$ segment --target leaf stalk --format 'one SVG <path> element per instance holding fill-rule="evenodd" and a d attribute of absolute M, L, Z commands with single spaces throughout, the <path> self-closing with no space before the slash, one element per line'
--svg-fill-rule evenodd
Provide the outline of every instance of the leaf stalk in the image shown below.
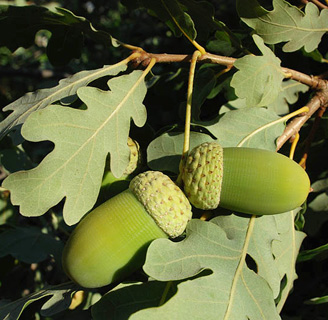
<path fill-rule="evenodd" d="M 195 74 L 196 64 L 199 56 L 201 56 L 201 52 L 199 51 L 195 51 L 192 57 L 191 63 L 190 65 L 188 83 L 187 96 L 187 100 L 185 116 L 185 120 L 184 141 L 182 155 L 182 156 L 179 167 L 179 172 L 181 173 L 183 168 L 187 153 L 188 153 L 190 145 L 190 137 L 191 115 L 192 103 L 193 87 Z M 179 175 L 176 182 L 179 185 L 183 184 L 182 183 L 181 175 L 180 173 Z"/>
<path fill-rule="evenodd" d="M 287 115 L 260 127 L 253 131 L 251 133 L 241 140 L 237 146 L 240 147 L 248 140 L 259 132 L 268 128 L 281 122 L 285 122 L 297 115 L 305 113 L 309 111 L 309 107 L 305 106 Z"/>

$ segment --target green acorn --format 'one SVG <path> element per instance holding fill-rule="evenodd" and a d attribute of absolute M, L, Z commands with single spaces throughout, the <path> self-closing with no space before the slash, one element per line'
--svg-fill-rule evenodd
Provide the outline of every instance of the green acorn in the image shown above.
<path fill-rule="evenodd" d="M 211 210 L 220 207 L 244 213 L 259 215 L 283 213 L 299 207 L 306 199 L 310 190 L 310 180 L 305 171 L 295 162 L 282 154 L 260 149 L 230 147 L 232 148 L 223 148 L 215 142 L 201 144 L 192 150 L 188 156 L 181 175 L 184 185 L 184 190 L 190 201 L 196 208 Z"/>
<path fill-rule="evenodd" d="M 184 194 L 169 177 L 160 172 L 148 171 L 133 178 L 128 189 L 105 202 L 87 215 L 74 230 L 64 248 L 62 263 L 65 271 L 70 278 L 81 286 L 89 288 L 100 287 L 122 279 L 143 265 L 147 246 L 155 239 L 160 238 L 177 237 L 183 233 L 192 215 L 190 203 Z"/>

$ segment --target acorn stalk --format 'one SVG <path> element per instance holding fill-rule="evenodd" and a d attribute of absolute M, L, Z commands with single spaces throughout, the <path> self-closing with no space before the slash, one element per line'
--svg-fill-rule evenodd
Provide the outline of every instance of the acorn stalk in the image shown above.
<path fill-rule="evenodd" d="M 219 206 L 228 209 L 243 213 L 259 215 L 283 213 L 299 207 L 306 199 L 310 190 L 310 180 L 305 171 L 294 161 L 284 155 L 266 150 L 250 148 L 239 148 L 235 147 L 223 148 L 215 142 L 202 144 L 191 151 L 181 174 L 184 185 L 184 190 L 190 201 L 196 208 L 211 210 Z"/>
<path fill-rule="evenodd" d="M 62 262 L 64 270 L 71 279 L 83 287 L 91 288 L 104 286 L 122 279 L 143 265 L 147 247 L 154 239 L 161 238 L 176 237 L 182 234 L 185 229 L 187 223 L 191 218 L 191 205 L 183 193 L 174 183 L 171 179 L 160 172 L 148 171 L 137 176 L 131 181 L 129 189 L 108 200 L 88 214 L 77 226 L 70 237 L 64 249 Z"/>

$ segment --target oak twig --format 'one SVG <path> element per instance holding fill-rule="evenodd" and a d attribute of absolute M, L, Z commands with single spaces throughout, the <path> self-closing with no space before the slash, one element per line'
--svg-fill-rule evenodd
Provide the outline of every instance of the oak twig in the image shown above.
<path fill-rule="evenodd" d="M 314 139 L 316 133 L 319 127 L 320 122 L 326 109 L 325 107 L 320 107 L 317 113 L 313 124 L 309 134 L 305 141 L 305 145 L 303 154 L 302 158 L 299 163 L 305 170 L 306 167 L 306 160 L 307 160 L 311 145 Z"/>
<path fill-rule="evenodd" d="M 283 134 L 278 138 L 277 143 L 277 150 L 279 150 L 288 140 L 296 135 L 300 129 L 313 114 L 321 107 L 326 108 L 328 104 L 328 89 L 322 90 L 317 92 L 308 103 L 306 106 L 310 109 L 306 114 L 296 117 L 292 120 L 289 123 L 286 127 Z"/>
<path fill-rule="evenodd" d="M 297 116 L 288 123 L 283 134 L 277 139 L 277 151 L 291 138 L 296 135 L 304 124 L 320 107 L 326 108 L 328 104 L 328 81 L 323 78 L 305 74 L 301 72 L 288 68 L 282 67 L 282 72 L 288 76 L 288 78 L 299 82 L 308 86 L 316 92 L 306 106 L 310 109 L 306 114 Z M 192 54 L 156 54 L 143 51 L 139 51 L 140 55 L 132 62 L 136 65 L 141 65 L 142 67 L 146 67 L 152 59 L 156 59 L 156 63 L 166 63 L 183 62 L 190 63 L 192 60 Z M 222 65 L 231 69 L 237 59 L 235 58 L 206 53 L 198 57 L 198 63 L 209 63 Z"/>
<path fill-rule="evenodd" d="M 328 6 L 322 3 L 318 0 L 301 0 L 301 3 L 305 5 L 310 2 L 314 3 L 319 9 L 327 9 L 328 7 Z"/>
<path fill-rule="evenodd" d="M 133 61 L 135 65 L 140 65 L 146 67 L 149 63 L 152 58 L 155 58 L 157 63 L 172 63 L 176 62 L 180 63 L 183 62 L 190 63 L 192 59 L 192 54 L 158 54 L 150 53 L 142 51 L 138 57 Z M 282 67 L 282 72 L 288 75 L 289 78 L 304 84 L 315 90 L 325 89 L 327 86 L 327 81 L 323 79 L 302 73 L 298 71 L 288 68 Z M 217 64 L 225 66 L 232 68 L 232 67 L 237 59 L 235 58 L 206 53 L 197 58 L 199 63 L 208 63 Z"/>

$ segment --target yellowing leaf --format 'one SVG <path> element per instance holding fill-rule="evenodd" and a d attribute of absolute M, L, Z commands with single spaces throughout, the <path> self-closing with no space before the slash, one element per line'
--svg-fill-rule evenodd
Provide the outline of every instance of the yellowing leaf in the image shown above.
<path fill-rule="evenodd" d="M 265 106 L 273 102 L 277 97 L 281 90 L 281 86 L 284 76 L 280 67 L 280 61 L 269 48 L 265 46 L 262 39 L 258 36 L 254 35 L 253 37 L 254 41 L 263 54 L 262 56 L 254 56 L 248 55 L 236 60 L 234 65 L 239 71 L 235 73 L 231 81 L 231 85 L 235 90 L 236 95 L 240 98 L 246 98 L 246 103 L 248 107 L 256 107 Z"/>
<path fill-rule="evenodd" d="M 27 119 L 22 129 L 22 134 L 27 140 L 34 141 L 50 140 L 54 142 L 55 146 L 54 150 L 43 159 L 39 166 L 31 170 L 17 172 L 11 175 L 4 181 L 3 186 L 10 190 L 12 203 L 20 206 L 20 212 L 26 216 L 38 216 L 43 214 L 50 208 L 65 198 L 63 213 L 65 222 L 70 225 L 77 223 L 86 212 L 92 208 L 97 198 L 101 183 L 106 157 L 110 152 L 111 156 L 111 170 L 115 176 L 121 176 L 129 160 L 129 150 L 127 143 L 131 117 L 137 126 L 143 126 L 146 120 L 146 110 L 142 102 L 146 92 L 146 88 L 142 71 L 136 71 L 130 74 L 108 80 L 109 92 L 90 87 L 83 87 L 78 90 L 78 95 L 87 106 L 87 110 L 80 110 L 54 105 L 35 112 Z"/>
<path fill-rule="evenodd" d="M 306 52 L 311 52 L 317 48 L 323 35 L 328 31 L 328 9 L 323 9 L 320 13 L 317 6 L 309 1 L 305 8 L 305 13 L 286 1 L 282 0 L 273 0 L 273 11 L 268 11 L 260 6 L 257 0 L 237 0 L 237 7 L 239 15 L 246 24 L 255 30 L 257 34 L 263 38 L 264 42 L 270 44 L 274 44 L 282 42 L 287 42 L 283 47 L 284 52 L 289 52 L 296 51 L 304 47 Z"/>

